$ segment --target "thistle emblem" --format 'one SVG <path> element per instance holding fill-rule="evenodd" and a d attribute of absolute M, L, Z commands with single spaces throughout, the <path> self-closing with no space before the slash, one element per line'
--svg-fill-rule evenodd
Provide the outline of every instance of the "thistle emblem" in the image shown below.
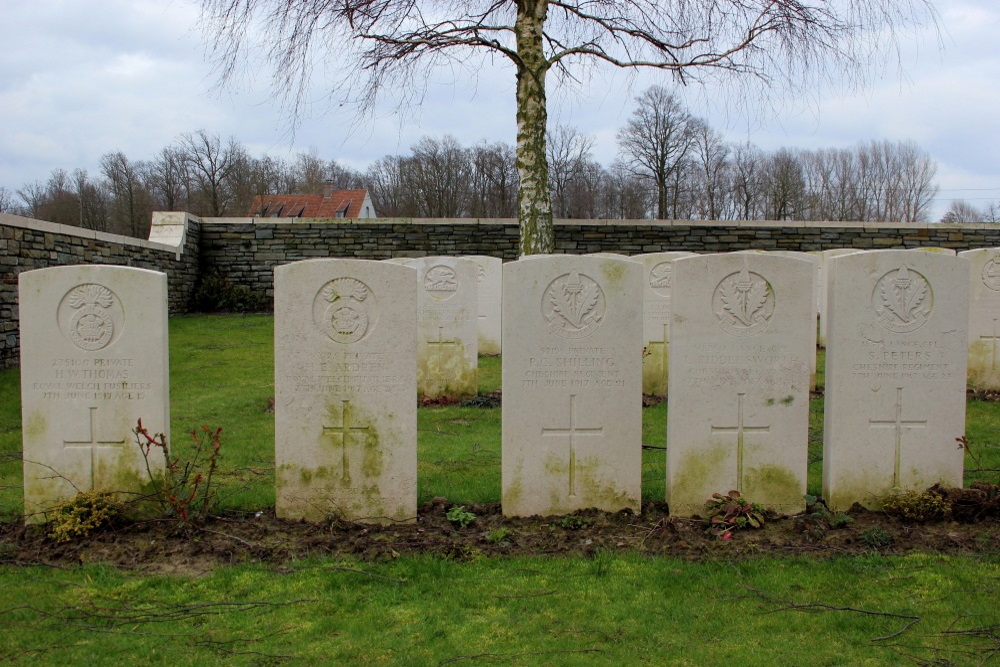
<path fill-rule="evenodd" d="M 872 302 L 878 316 L 879 324 L 891 332 L 906 333 L 914 331 L 926 322 L 933 306 L 933 296 L 928 282 L 925 277 L 913 270 L 909 269 L 904 264 L 899 269 L 885 274 L 877 283 L 873 291 Z"/>
<path fill-rule="evenodd" d="M 94 351 L 102 349 L 110 343 L 115 333 L 114 319 L 110 310 L 115 303 L 116 297 L 108 288 L 97 284 L 83 284 L 70 291 L 65 300 L 66 306 L 75 311 L 69 322 L 69 338 L 76 346 L 87 351 Z"/>
<path fill-rule="evenodd" d="M 589 335 L 601 325 L 606 311 L 606 304 L 604 294 L 599 285 L 592 279 L 574 270 L 568 274 L 564 274 L 552 282 L 545 290 L 542 301 L 542 314 L 548 322 L 550 331 L 565 338 L 581 338 Z"/>
<path fill-rule="evenodd" d="M 775 301 L 773 289 L 767 280 L 755 273 L 749 271 L 747 260 L 744 256 L 742 269 L 737 273 L 729 274 L 718 284 L 713 299 L 713 308 L 718 318 L 718 323 L 727 333 L 742 337 L 755 335 L 764 331 L 767 327 L 773 315 Z"/>
<path fill-rule="evenodd" d="M 374 325 L 378 313 L 376 300 L 367 286 L 359 280 L 349 277 L 341 277 L 328 282 L 321 288 L 314 301 L 314 319 L 327 336 L 336 342 L 344 344 L 353 343 L 363 339 Z"/>

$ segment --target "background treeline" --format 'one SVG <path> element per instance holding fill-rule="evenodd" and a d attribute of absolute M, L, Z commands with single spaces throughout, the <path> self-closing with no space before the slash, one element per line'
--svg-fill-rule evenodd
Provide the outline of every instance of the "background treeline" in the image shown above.
<path fill-rule="evenodd" d="M 607 167 L 593 160 L 594 138 L 566 126 L 550 127 L 548 151 L 553 209 L 556 218 L 874 221 L 927 221 L 937 192 L 935 161 L 914 142 L 867 141 L 850 148 L 764 151 L 752 143 L 733 144 L 692 113 L 666 88 L 652 87 L 636 98 L 634 111 L 617 135 L 618 157 Z M 55 222 L 146 238 L 152 211 L 184 210 L 203 216 L 247 216 L 255 195 L 292 193 L 320 194 L 327 180 L 339 189 L 368 188 L 380 217 L 516 217 L 517 182 L 514 146 L 500 141 L 464 147 L 452 136 L 422 138 L 404 155 L 386 155 L 361 172 L 321 158 L 314 152 L 297 154 L 291 159 L 252 156 L 240 142 L 201 131 L 184 135 L 149 160 L 133 160 L 118 151 L 101 157 L 99 174 L 55 169 L 46 182 L 28 183 L 14 193 L 0 187 L 0 210 Z M 954 203 L 943 220 L 955 222 L 996 221 L 996 206 L 981 211 L 961 201 Z"/>

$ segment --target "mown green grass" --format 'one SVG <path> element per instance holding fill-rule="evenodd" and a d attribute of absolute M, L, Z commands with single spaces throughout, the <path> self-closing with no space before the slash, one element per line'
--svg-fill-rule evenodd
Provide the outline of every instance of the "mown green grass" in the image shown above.
<path fill-rule="evenodd" d="M 318 560 L 295 562 L 276 571 L 260 564 L 223 568 L 199 578 L 147 575 L 91 566 L 64 571 L 7 566 L 0 569 L 6 600 L 0 607 L 0 661 L 40 664 L 203 665 L 226 657 L 230 664 L 359 664 L 428 665 L 449 663 L 549 665 L 658 664 L 685 665 L 867 665 L 920 664 L 976 664 L 996 640 L 963 631 L 994 628 L 1000 618 L 995 602 L 998 560 L 926 555 L 887 558 L 874 555 L 821 562 L 800 558 L 703 563 L 601 552 L 591 559 L 511 558 L 459 563 L 431 557 L 409 557 L 383 563 Z"/>
<path fill-rule="evenodd" d="M 693 562 L 600 551 L 588 558 L 484 558 L 461 563 L 430 557 L 408 557 L 377 563 L 315 559 L 270 567 L 260 564 L 221 568 L 202 577 L 151 575 L 92 565 L 62 569 L 0 565 L 0 661 L 27 664 L 203 665 L 221 660 L 246 665 L 370 663 L 416 665 L 458 662 L 532 664 L 819 665 L 976 664 L 987 659 L 1000 618 L 995 602 L 1000 574 L 999 558 L 920 555 L 887 558 L 876 555 L 820 561 L 799 558 Z M 261 509 L 273 506 L 273 418 L 267 400 L 273 395 L 272 320 L 266 316 L 194 316 L 171 318 L 172 431 L 175 445 L 183 442 L 185 431 L 203 424 L 223 427 L 222 493 L 224 508 Z M 443 495 L 453 503 L 496 502 L 500 496 L 500 408 L 434 407 L 418 410 L 419 501 Z M 16 369 L 0 373 L 0 509 L 9 520 L 21 512 L 19 375 Z M 643 497 L 651 501 L 663 499 L 667 405 L 643 409 L 643 459 Z M 1000 468 L 1000 406 L 973 401 L 968 408 L 969 468 Z M 818 494 L 821 484 L 823 402 L 810 401 L 809 491 Z M 481 393 L 499 389 L 500 361 L 481 359 Z M 966 481 L 997 478 L 996 472 L 968 473 Z"/>

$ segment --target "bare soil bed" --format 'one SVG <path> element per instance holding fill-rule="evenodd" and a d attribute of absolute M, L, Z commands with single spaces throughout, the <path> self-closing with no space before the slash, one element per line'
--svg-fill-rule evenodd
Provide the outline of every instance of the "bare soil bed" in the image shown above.
<path fill-rule="evenodd" d="M 586 511 L 563 517 L 505 518 L 498 503 L 465 507 L 476 518 L 464 528 L 446 519 L 451 503 L 440 497 L 422 505 L 413 523 L 377 526 L 334 520 L 316 524 L 278 519 L 272 511 L 220 515 L 195 528 L 182 531 L 174 521 L 152 521 L 119 524 L 74 541 L 59 543 L 47 536 L 46 527 L 11 522 L 0 524 L 0 563 L 61 567 L 98 562 L 136 571 L 199 575 L 226 564 L 262 562 L 279 568 L 295 560 L 314 556 L 349 557 L 373 562 L 421 553 L 454 559 L 537 555 L 590 557 L 601 551 L 622 551 L 697 560 L 800 556 L 817 558 L 866 553 L 900 554 L 917 551 L 956 554 L 1000 554 L 1000 486 L 980 483 L 969 489 L 934 489 L 952 504 L 952 515 L 944 520 L 919 523 L 853 507 L 847 524 L 833 529 L 828 519 L 811 512 L 795 516 L 770 516 L 763 529 L 734 531 L 730 540 L 706 533 L 707 521 L 669 516 L 664 503 L 647 503 L 642 513 Z"/>

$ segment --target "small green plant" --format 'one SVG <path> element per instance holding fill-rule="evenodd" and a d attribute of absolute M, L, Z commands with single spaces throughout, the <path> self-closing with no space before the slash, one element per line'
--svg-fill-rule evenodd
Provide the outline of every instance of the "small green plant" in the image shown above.
<path fill-rule="evenodd" d="M 919 522 L 943 519 L 951 515 L 951 505 L 946 499 L 931 493 L 908 490 L 888 495 L 882 499 L 882 508 L 885 513 L 905 520 Z"/>
<path fill-rule="evenodd" d="M 806 518 L 811 519 L 815 522 L 824 522 L 828 528 L 835 529 L 843 528 L 855 520 L 851 516 L 843 512 L 834 513 L 830 511 L 825 502 L 822 498 L 811 495 L 805 495 L 804 499 L 806 503 Z"/>
<path fill-rule="evenodd" d="M 880 526 L 871 526 L 862 532 L 859 537 L 860 541 L 866 546 L 873 549 L 880 549 L 892 545 L 893 539 L 890 533 Z"/>
<path fill-rule="evenodd" d="M 78 493 L 76 496 L 58 505 L 52 510 L 49 537 L 59 542 L 67 542 L 77 538 L 85 537 L 95 531 L 112 523 L 122 513 L 122 505 L 117 499 L 114 493 L 90 490 Z"/>
<path fill-rule="evenodd" d="M 509 545 L 509 540 L 507 539 L 509 535 L 509 530 L 504 526 L 500 526 L 489 532 L 487 536 L 487 540 L 492 543 L 503 546 Z"/>
<path fill-rule="evenodd" d="M 463 528 L 465 528 L 477 519 L 475 514 L 466 510 L 465 506 L 454 506 L 447 511 L 446 516 L 447 520 L 453 524 Z"/>
<path fill-rule="evenodd" d="M 739 491 L 732 490 L 727 494 L 714 493 L 711 499 L 706 501 L 706 512 L 710 525 L 705 531 L 723 539 L 731 539 L 733 530 L 745 528 L 760 528 L 765 524 L 764 511 L 760 505 L 748 501 L 742 497 Z"/>
<path fill-rule="evenodd" d="M 163 433 L 150 434 L 139 419 L 133 434 L 145 460 L 147 473 L 155 488 L 155 495 L 166 515 L 178 521 L 181 526 L 186 528 L 192 523 L 206 519 L 219 501 L 212 479 L 221 456 L 221 428 L 213 429 L 203 426 L 190 432 L 192 453 L 191 459 L 184 461 L 173 455 L 169 444 Z M 163 474 L 153 473 L 149 459 L 154 448 L 159 449 L 164 457 L 165 465 Z"/>
<path fill-rule="evenodd" d="M 574 531 L 589 527 L 593 524 L 593 519 L 590 517 L 578 515 L 569 515 L 558 518 L 555 523 L 560 527 L 565 529 Z"/>

